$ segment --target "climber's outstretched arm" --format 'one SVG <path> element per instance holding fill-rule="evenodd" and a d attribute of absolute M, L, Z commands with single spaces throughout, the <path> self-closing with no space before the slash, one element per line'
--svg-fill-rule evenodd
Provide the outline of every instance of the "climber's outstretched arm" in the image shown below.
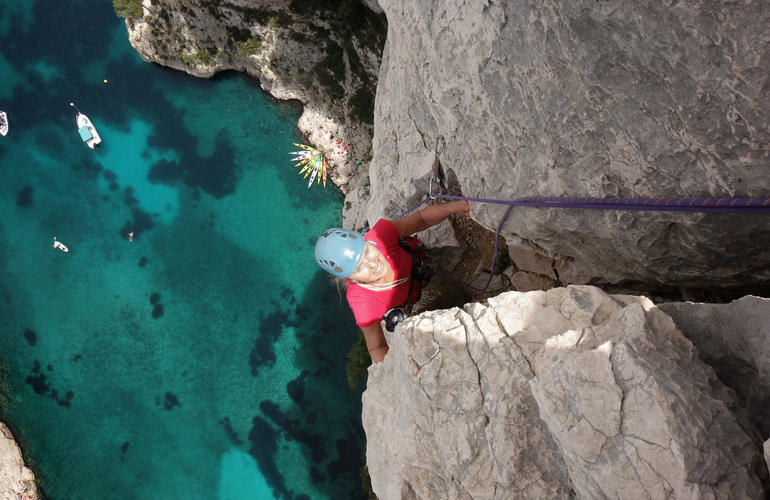
<path fill-rule="evenodd" d="M 448 203 L 432 205 L 426 208 L 411 214 L 401 219 L 393 220 L 392 222 L 398 230 L 400 236 L 404 236 L 411 235 L 429 228 L 439 223 L 452 214 L 459 213 L 468 216 L 470 213 L 470 206 L 466 200 L 460 200 Z"/>

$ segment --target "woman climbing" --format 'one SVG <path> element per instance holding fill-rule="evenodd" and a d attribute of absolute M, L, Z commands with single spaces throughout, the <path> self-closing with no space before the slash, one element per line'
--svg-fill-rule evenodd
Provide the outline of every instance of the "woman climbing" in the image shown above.
<path fill-rule="evenodd" d="M 355 317 L 356 323 L 364 332 L 367 348 L 374 362 L 381 362 L 389 349 L 380 322 L 388 310 L 406 303 L 419 294 L 419 287 L 410 286 L 413 257 L 399 245 L 399 239 L 434 226 L 452 214 L 457 213 L 468 216 L 470 211 L 468 202 L 463 200 L 448 203 L 433 205 L 397 220 L 380 219 L 365 235 L 340 228 L 330 228 L 320 236 L 315 247 L 315 258 L 320 267 L 334 276 L 347 282 L 346 297 Z"/>

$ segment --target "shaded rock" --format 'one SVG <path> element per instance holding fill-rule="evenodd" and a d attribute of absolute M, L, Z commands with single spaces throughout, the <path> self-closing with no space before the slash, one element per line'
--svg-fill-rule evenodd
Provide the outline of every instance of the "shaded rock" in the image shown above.
<path fill-rule="evenodd" d="M 554 261 L 553 259 L 534 251 L 527 247 L 514 244 L 508 244 L 508 253 L 515 266 L 521 271 L 542 275 L 550 278 L 555 281 L 557 277 L 553 269 Z"/>
<path fill-rule="evenodd" d="M 610 296 L 595 287 L 574 286 L 541 292 L 510 292 L 488 299 L 487 305 L 470 304 L 461 309 L 427 312 L 406 320 L 387 338 L 391 348 L 383 363 L 370 366 L 368 386 L 363 396 L 363 423 L 367 437 L 367 462 L 375 493 L 382 498 L 563 498 L 575 495 L 580 498 L 702 498 L 707 497 L 760 498 L 764 490 L 754 468 L 762 458 L 761 446 L 748 435 L 730 408 L 736 404 L 733 393 L 719 382 L 712 369 L 700 360 L 694 347 L 677 329 L 672 319 L 643 297 Z"/>
<path fill-rule="evenodd" d="M 727 304 L 710 304 L 687 302 L 668 303 L 660 304 L 660 308 L 672 317 L 678 327 L 694 344 L 703 360 L 714 368 L 720 380 L 735 391 L 741 406 L 747 409 L 750 417 L 765 439 L 770 437 L 770 345 L 770 299 L 747 296 Z"/>
<path fill-rule="evenodd" d="M 537 290 L 547 290 L 554 287 L 555 283 L 553 279 L 537 274 L 526 272 L 518 271 L 510 274 L 510 280 L 512 285 L 515 290 L 523 292 Z"/>

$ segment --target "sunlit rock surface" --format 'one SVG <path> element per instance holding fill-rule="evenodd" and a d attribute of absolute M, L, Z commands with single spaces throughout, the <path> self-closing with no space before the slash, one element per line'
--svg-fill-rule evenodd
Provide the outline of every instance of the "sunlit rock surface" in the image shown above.
<path fill-rule="evenodd" d="M 729 410 L 736 405 L 734 393 L 721 384 L 671 318 L 643 297 L 608 295 L 594 287 L 575 286 L 540 292 L 509 292 L 488 300 L 486 305 L 476 303 L 448 310 L 427 312 L 409 319 L 387 337 L 391 348 L 384 362 L 370 367 L 367 391 L 363 395 L 363 422 L 367 437 L 367 461 L 374 490 L 380 498 L 563 498 L 575 495 L 581 498 L 761 498 L 763 489 L 758 471 L 765 467 L 761 440 L 747 422 Z"/>
<path fill-rule="evenodd" d="M 38 495 L 34 475 L 30 469 L 25 466 L 20 449 L 9 429 L 4 423 L 0 423 L 0 498 L 7 499 L 37 499 Z"/>

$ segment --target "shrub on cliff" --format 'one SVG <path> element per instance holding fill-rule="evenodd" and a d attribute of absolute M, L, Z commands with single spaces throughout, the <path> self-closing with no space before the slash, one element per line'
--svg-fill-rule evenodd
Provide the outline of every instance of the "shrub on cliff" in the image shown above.
<path fill-rule="evenodd" d="M 123 18 L 130 18 L 137 19 L 143 17 L 142 0 L 113 0 L 113 7 L 117 16 Z"/>
<path fill-rule="evenodd" d="M 368 368 L 371 363 L 371 358 L 367 349 L 363 332 L 359 329 L 359 335 L 356 343 L 347 354 L 349 360 L 346 366 L 348 384 L 351 388 L 355 388 L 361 380 L 366 381 Z"/>
<path fill-rule="evenodd" d="M 262 41 L 258 38 L 250 38 L 244 42 L 236 42 L 238 56 L 245 57 L 258 54 L 261 49 Z"/>

